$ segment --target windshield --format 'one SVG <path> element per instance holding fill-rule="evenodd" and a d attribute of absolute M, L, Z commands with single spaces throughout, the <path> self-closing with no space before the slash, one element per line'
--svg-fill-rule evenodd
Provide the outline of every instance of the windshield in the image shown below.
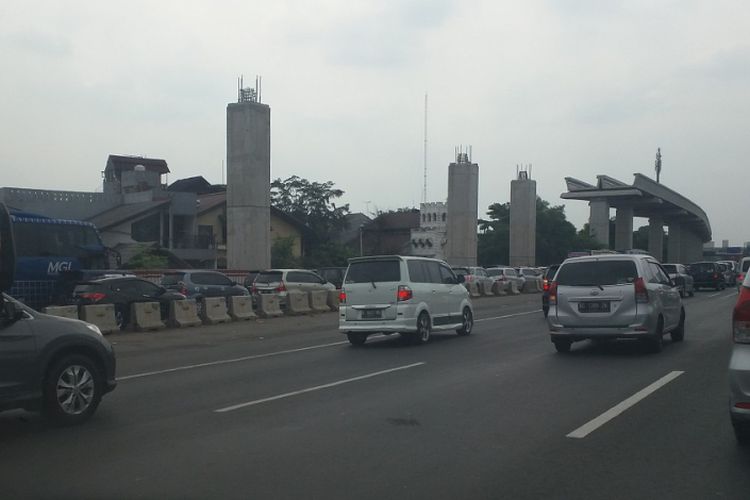
<path fill-rule="evenodd" d="M 356 283 L 389 282 L 401 281 L 400 270 L 400 260 L 378 260 L 376 261 L 370 261 L 354 262 L 350 264 L 346 274 L 345 283 L 349 284 Z"/>
<path fill-rule="evenodd" d="M 575 262 L 563 264 L 556 276 L 556 282 L 560 285 L 573 286 L 618 285 L 629 284 L 633 283 L 638 276 L 636 266 L 634 262 L 629 260 L 607 260 L 605 261 L 591 261 Z"/>

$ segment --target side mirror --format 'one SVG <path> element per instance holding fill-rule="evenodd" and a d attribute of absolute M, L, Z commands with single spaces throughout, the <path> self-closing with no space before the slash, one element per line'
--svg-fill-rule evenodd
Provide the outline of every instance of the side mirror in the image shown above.
<path fill-rule="evenodd" d="M 461 284 L 465 282 L 465 276 L 461 274 L 460 274 L 458 275 L 457 276 L 457 284 Z"/>
<path fill-rule="evenodd" d="M 23 310 L 17 306 L 16 302 L 9 300 L 3 300 L 3 315 L 6 323 L 12 323 L 19 320 L 23 317 Z"/>

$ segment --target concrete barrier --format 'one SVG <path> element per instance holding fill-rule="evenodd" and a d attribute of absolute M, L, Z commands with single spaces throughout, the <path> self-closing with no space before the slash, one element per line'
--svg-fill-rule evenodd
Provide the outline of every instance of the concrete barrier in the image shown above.
<path fill-rule="evenodd" d="M 43 308 L 43 313 L 50 315 L 55 316 L 73 319 L 79 319 L 78 312 L 78 307 L 74 305 L 68 306 L 51 306 Z"/>
<path fill-rule="evenodd" d="M 319 290 L 317 291 L 310 291 L 308 295 L 309 301 L 309 306 L 312 311 L 317 312 L 331 312 L 327 302 L 328 294 L 328 290 Z"/>
<path fill-rule="evenodd" d="M 166 326 L 161 317 L 161 310 L 159 302 L 138 302 L 131 305 L 131 324 L 136 331 L 157 330 L 165 328 Z"/>
<path fill-rule="evenodd" d="M 257 317 L 253 309 L 253 302 L 251 296 L 231 296 L 229 299 L 229 316 L 235 321 L 255 319 Z"/>
<path fill-rule="evenodd" d="M 258 304 L 258 315 L 264 318 L 279 316 L 283 315 L 283 311 L 281 310 L 279 296 L 276 294 L 257 294 L 256 296 Z"/>
<path fill-rule="evenodd" d="M 288 291 L 286 299 L 286 313 L 292 315 L 299 315 L 313 312 L 312 311 L 309 305 L 308 294 L 301 292 L 296 292 Z"/>
<path fill-rule="evenodd" d="M 541 286 L 539 286 L 540 281 L 536 279 L 527 279 L 524 284 L 523 289 L 523 293 L 528 294 L 539 293 L 541 290 Z"/>
<path fill-rule="evenodd" d="M 170 303 L 169 324 L 173 327 L 180 328 L 185 327 L 198 326 L 202 324 L 202 321 L 199 317 L 197 311 L 197 304 L 195 299 L 189 299 L 185 300 L 175 300 Z"/>
<path fill-rule="evenodd" d="M 518 288 L 516 281 L 509 281 L 508 284 L 507 290 L 508 294 L 514 295 L 518 295 L 521 293 L 519 289 Z"/>
<path fill-rule="evenodd" d="M 114 332 L 119 330 L 115 316 L 115 308 L 113 304 L 99 304 L 97 305 L 86 305 L 81 308 L 81 318 L 82 320 L 96 325 L 103 334 Z"/>
<path fill-rule="evenodd" d="M 331 311 L 338 311 L 340 303 L 339 304 L 340 298 L 340 290 L 328 290 L 327 303 Z"/>
<path fill-rule="evenodd" d="M 202 299 L 203 301 L 203 306 L 201 312 L 201 318 L 204 324 L 208 325 L 231 322 L 232 318 L 228 315 L 227 302 L 225 297 L 206 297 Z"/>
<path fill-rule="evenodd" d="M 492 290 L 495 296 L 503 296 L 507 295 L 506 288 L 506 283 L 499 281 L 495 281 L 492 286 Z"/>
<path fill-rule="evenodd" d="M 464 286 L 465 286 L 469 293 L 470 297 L 479 297 L 480 295 L 477 283 L 472 281 L 473 282 L 464 282 Z"/>

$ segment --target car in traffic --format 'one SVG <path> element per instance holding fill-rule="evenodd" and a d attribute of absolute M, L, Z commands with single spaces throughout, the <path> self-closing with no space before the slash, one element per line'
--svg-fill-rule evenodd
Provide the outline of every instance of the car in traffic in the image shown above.
<path fill-rule="evenodd" d="M 287 296 L 288 292 L 294 291 L 307 293 L 313 291 L 327 291 L 336 289 L 334 285 L 314 271 L 302 269 L 271 269 L 260 272 L 256 277 L 251 290 L 253 295 L 262 294 L 278 294 L 281 307 L 286 307 Z"/>
<path fill-rule="evenodd" d="M 40 313 L 5 294 L 0 295 L 0 411 L 21 408 L 32 411 L 41 411 L 45 416 L 58 423 L 67 425 L 81 423 L 93 415 L 104 395 L 116 388 L 114 351 L 97 326 L 83 321 L 58 317 Z"/>
<path fill-rule="evenodd" d="M 202 299 L 210 297 L 224 297 L 228 299 L 233 296 L 247 296 L 249 292 L 246 287 L 235 282 L 221 272 L 209 270 L 177 270 L 164 273 L 160 284 L 169 290 L 181 293 L 188 298 L 196 300 L 197 309 L 200 316 L 203 305 Z"/>
<path fill-rule="evenodd" d="M 690 273 L 693 277 L 695 290 L 702 288 L 711 288 L 717 291 L 722 290 L 726 287 L 726 279 L 722 270 L 717 262 L 705 261 L 690 263 L 689 267 Z"/>
<path fill-rule="evenodd" d="M 740 288 L 740 292 L 732 313 L 732 351 L 729 364 L 730 411 L 730 417 L 737 442 L 744 446 L 750 446 L 750 274 L 746 273 Z"/>
<path fill-rule="evenodd" d="M 682 341 L 685 333 L 685 313 L 679 292 L 660 263 L 648 255 L 629 254 L 625 255 L 605 255 L 571 258 L 562 263 L 549 290 L 549 313 L 547 317 L 551 340 L 558 352 L 569 352 L 573 342 L 589 339 L 639 339 L 646 342 L 652 352 L 661 352 L 663 345 L 663 336 L 669 333 L 674 342 Z"/>
<path fill-rule="evenodd" d="M 131 321 L 131 309 L 133 304 L 139 302 L 159 302 L 162 320 L 168 317 L 170 303 L 175 300 L 183 300 L 187 297 L 182 293 L 155 284 L 147 280 L 132 276 L 105 276 L 100 278 L 78 283 L 73 290 L 73 303 L 79 306 L 102 304 L 114 304 L 115 318 L 119 330 L 127 329 Z"/>
<path fill-rule="evenodd" d="M 515 282 L 518 290 L 521 290 L 524 284 L 524 279 L 518 276 L 517 272 L 514 268 L 507 266 L 495 266 L 486 269 L 487 274 L 496 281 L 500 283 L 503 287 L 510 282 Z"/>
<path fill-rule="evenodd" d="M 737 286 L 739 290 L 743 283 L 750 269 L 750 257 L 744 257 L 738 262 L 738 267 Z"/>
<path fill-rule="evenodd" d="M 678 287 L 681 297 L 694 296 L 694 280 L 685 265 L 676 263 L 665 263 L 661 265 L 668 274 L 670 278 L 675 284 Z"/>
<path fill-rule="evenodd" d="M 515 268 L 518 276 L 522 280 L 522 284 L 520 288 L 521 290 L 525 286 L 527 281 L 531 280 L 535 280 L 539 279 L 540 274 L 535 268 L 527 267 L 519 267 Z"/>
<path fill-rule="evenodd" d="M 549 266 L 546 270 L 542 278 L 542 308 L 544 316 L 547 317 L 549 310 L 549 294 L 550 286 L 553 280 L 556 273 L 560 266 L 559 264 Z"/>
<path fill-rule="evenodd" d="M 467 290 L 462 284 L 464 278 L 456 275 L 446 263 L 436 259 L 393 255 L 351 258 L 340 294 L 339 331 L 346 334 L 351 345 L 359 346 L 365 343 L 369 335 L 377 333 L 391 334 L 398 333 L 418 344 L 429 342 L 432 332 L 453 330 L 460 335 L 469 335 L 472 331 L 474 322 L 473 307 Z"/>

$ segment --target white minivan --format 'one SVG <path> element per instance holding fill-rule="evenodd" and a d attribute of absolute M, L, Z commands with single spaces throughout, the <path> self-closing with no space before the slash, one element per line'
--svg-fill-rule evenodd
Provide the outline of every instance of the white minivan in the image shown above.
<path fill-rule="evenodd" d="M 351 344 L 356 346 L 364 344 L 368 336 L 375 333 L 408 335 L 415 343 L 426 343 L 430 338 L 432 332 L 454 330 L 460 335 L 469 335 L 473 327 L 473 309 L 468 292 L 456 275 L 446 263 L 437 259 L 391 255 L 362 257 L 350 259 L 340 294 L 340 307 L 339 330 L 347 335 Z"/>

